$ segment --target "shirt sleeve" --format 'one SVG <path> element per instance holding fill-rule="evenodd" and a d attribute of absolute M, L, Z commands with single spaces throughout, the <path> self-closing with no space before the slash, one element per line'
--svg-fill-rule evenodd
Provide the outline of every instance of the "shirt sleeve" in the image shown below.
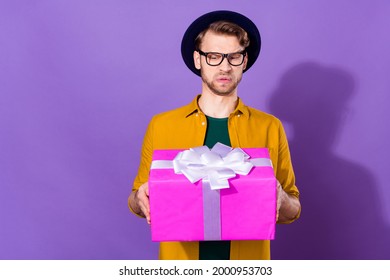
<path fill-rule="evenodd" d="M 151 162 L 152 160 L 153 144 L 152 146 L 153 123 L 153 119 L 149 124 L 147 130 L 145 134 L 141 151 L 141 157 L 140 164 L 139 166 L 137 175 L 133 183 L 133 185 L 132 192 L 136 192 L 142 184 L 143 184 L 148 181 Z M 130 203 L 130 198 L 129 196 L 128 203 L 128 207 L 131 212 L 138 216 L 144 218 L 141 216 L 132 210 Z"/>
<path fill-rule="evenodd" d="M 284 191 L 290 195 L 293 195 L 299 199 L 300 194 L 295 181 L 295 175 L 293 169 L 289 148 L 288 141 L 282 124 L 280 121 L 279 128 L 279 142 L 278 153 L 277 170 L 276 177 L 282 186 Z M 298 219 L 300 215 L 301 210 L 300 208 L 298 214 L 291 220 L 285 223 L 290 223 Z"/>
<path fill-rule="evenodd" d="M 150 168 L 152 160 L 153 146 L 153 141 L 152 137 L 153 133 L 153 127 L 154 119 L 152 119 L 147 128 L 147 130 L 145 134 L 141 151 L 141 156 L 140 163 L 137 175 L 134 181 L 132 190 L 134 191 L 138 190 L 141 185 L 148 181 Z"/>

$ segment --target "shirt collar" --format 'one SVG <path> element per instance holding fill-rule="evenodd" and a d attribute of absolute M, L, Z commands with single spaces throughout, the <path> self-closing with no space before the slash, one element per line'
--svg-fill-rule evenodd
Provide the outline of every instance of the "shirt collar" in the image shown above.
<path fill-rule="evenodd" d="M 201 112 L 201 111 L 198 104 L 198 99 L 199 99 L 201 95 L 199 94 L 193 99 L 191 103 L 187 105 L 187 107 L 185 111 L 185 116 L 186 118 L 195 113 Z"/>
<path fill-rule="evenodd" d="M 201 95 L 200 94 L 196 96 L 191 103 L 186 106 L 187 107 L 185 111 L 185 117 L 188 117 L 195 113 L 197 113 L 201 112 L 201 111 L 198 104 L 198 99 L 199 99 Z M 250 114 L 250 113 L 247 107 L 239 97 L 238 99 L 238 103 L 235 109 L 232 113 L 231 116 L 234 115 L 242 115 L 248 118 L 249 118 Z"/>
<path fill-rule="evenodd" d="M 243 102 L 241 98 L 238 98 L 238 103 L 235 109 L 231 115 L 236 115 L 241 116 L 241 115 L 247 118 L 251 117 L 250 116 L 250 113 L 247 107 Z"/>

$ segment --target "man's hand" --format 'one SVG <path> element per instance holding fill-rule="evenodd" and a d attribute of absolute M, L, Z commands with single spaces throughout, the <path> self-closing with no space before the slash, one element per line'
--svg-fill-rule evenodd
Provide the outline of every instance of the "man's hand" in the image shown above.
<path fill-rule="evenodd" d="M 130 206 L 134 212 L 146 218 L 146 219 L 149 225 L 151 222 L 150 218 L 150 214 L 149 195 L 148 182 L 147 182 L 140 186 L 141 187 L 137 190 L 139 191 L 133 192 L 130 196 Z"/>
<path fill-rule="evenodd" d="M 277 182 L 277 206 L 276 221 L 280 220 L 279 219 L 279 215 L 280 209 L 282 202 L 283 197 L 282 199 L 283 196 L 284 198 L 284 192 L 280 183 L 279 182 L 278 180 Z"/>
<path fill-rule="evenodd" d="M 298 214 L 301 206 L 299 201 L 297 197 L 290 195 L 283 190 L 282 185 L 281 185 L 278 180 L 277 185 L 277 210 L 276 221 L 279 222 L 288 222 L 293 220 Z"/>

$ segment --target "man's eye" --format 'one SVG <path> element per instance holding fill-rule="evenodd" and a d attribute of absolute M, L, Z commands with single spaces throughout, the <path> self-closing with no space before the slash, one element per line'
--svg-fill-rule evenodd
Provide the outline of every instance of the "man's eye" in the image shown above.
<path fill-rule="evenodd" d="M 230 57 L 232 59 L 240 59 L 241 58 L 241 54 L 239 53 L 233 53 L 235 54 L 231 54 Z"/>
<path fill-rule="evenodd" d="M 221 57 L 221 55 L 217 54 L 209 54 L 209 59 L 214 60 L 219 60 Z"/>

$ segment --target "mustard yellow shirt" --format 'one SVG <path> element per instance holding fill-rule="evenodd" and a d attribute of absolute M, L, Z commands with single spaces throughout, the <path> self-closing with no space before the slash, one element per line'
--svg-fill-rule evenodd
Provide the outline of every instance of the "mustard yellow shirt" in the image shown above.
<path fill-rule="evenodd" d="M 287 193 L 299 197 L 299 192 L 295 184 L 295 179 L 287 139 L 281 122 L 273 116 L 247 106 L 239 98 L 237 108 L 229 115 L 228 124 L 229 135 L 232 147 L 250 148 L 255 147 L 268 147 L 276 177 Z M 137 190 L 143 183 L 147 182 L 154 149 L 185 149 L 203 145 L 206 131 L 207 121 L 198 104 L 199 94 L 190 104 L 167 112 L 161 113 L 153 117 L 147 128 L 142 148 L 141 160 L 138 173 L 134 181 L 133 191 Z M 231 241 L 230 259 L 240 260 L 263 259 L 270 259 L 270 241 Z M 186 259 L 197 260 L 199 255 L 199 242 L 160 242 L 159 259 Z"/>

